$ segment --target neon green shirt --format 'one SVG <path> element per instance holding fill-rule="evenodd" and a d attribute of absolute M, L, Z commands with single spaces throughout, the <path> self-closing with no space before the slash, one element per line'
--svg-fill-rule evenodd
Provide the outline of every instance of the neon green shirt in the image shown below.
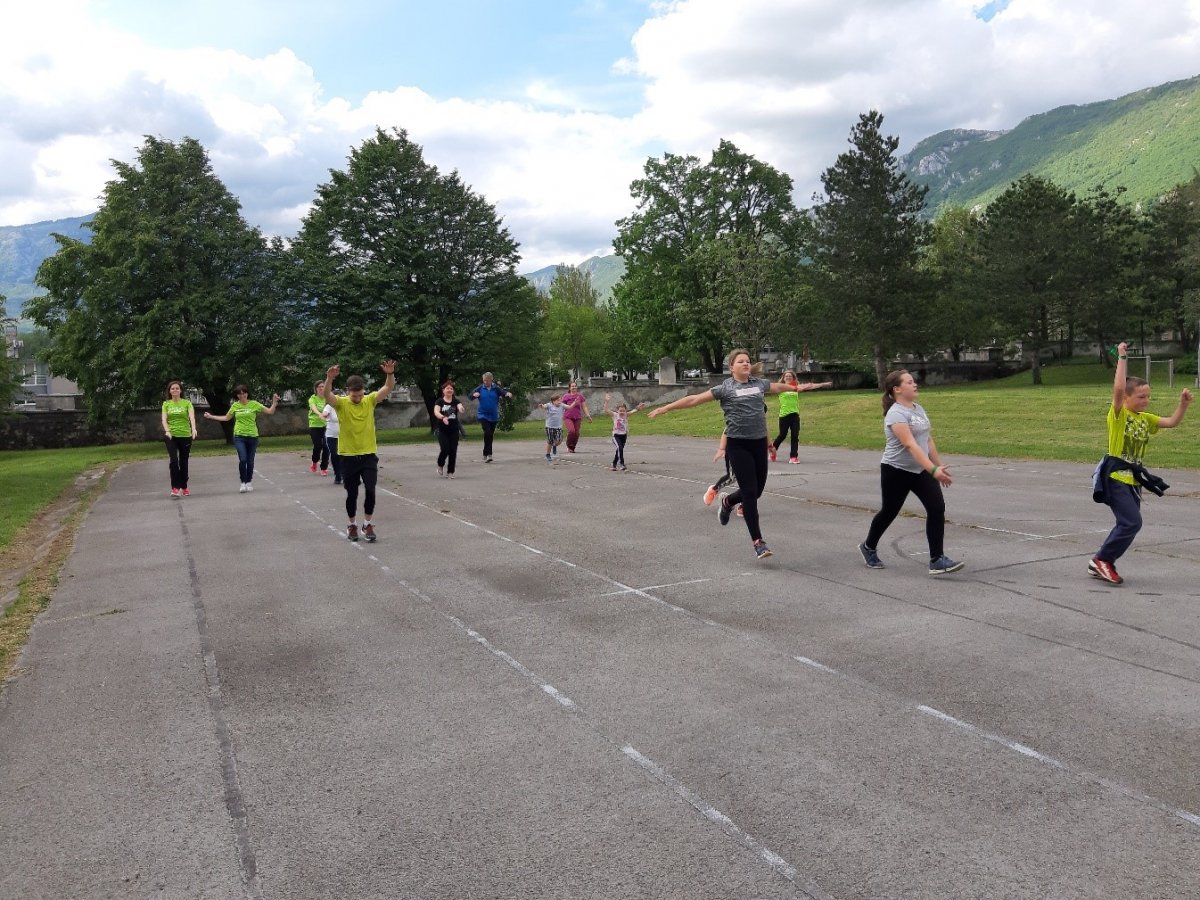
<path fill-rule="evenodd" d="M 259 437 L 256 421 L 258 413 L 266 409 L 264 405 L 255 400 L 250 400 L 243 403 L 236 402 L 230 405 L 228 413 L 234 417 L 234 435 L 244 437 Z"/>
<path fill-rule="evenodd" d="M 325 420 L 321 418 L 320 413 L 324 408 L 326 402 L 324 398 L 314 393 L 308 399 L 308 424 L 310 428 L 323 428 L 326 424 Z"/>
<path fill-rule="evenodd" d="M 192 437 L 191 412 L 194 405 L 187 399 L 173 400 L 167 399 L 162 405 L 162 409 L 166 416 L 168 431 L 172 437 L 188 438 Z"/>
<path fill-rule="evenodd" d="M 340 428 L 338 451 L 339 456 L 352 456 L 372 454 L 377 451 L 375 419 L 374 413 L 377 401 L 375 392 L 364 393 L 361 403 L 356 404 L 345 396 L 336 396 L 328 398 L 328 402 L 336 411 Z"/>
<path fill-rule="evenodd" d="M 791 391 L 786 391 L 779 394 L 779 415 L 783 416 L 794 413 L 798 415 L 799 407 L 798 393 Z"/>
<path fill-rule="evenodd" d="M 1150 435 L 1158 432 L 1160 416 L 1148 412 L 1134 413 L 1122 407 L 1118 410 L 1110 405 L 1107 416 L 1108 438 L 1107 454 L 1119 457 L 1127 461 L 1141 463 L 1145 455 Z M 1132 485 L 1137 483 L 1133 475 L 1128 471 L 1119 471 L 1111 473 L 1111 479 Z"/>

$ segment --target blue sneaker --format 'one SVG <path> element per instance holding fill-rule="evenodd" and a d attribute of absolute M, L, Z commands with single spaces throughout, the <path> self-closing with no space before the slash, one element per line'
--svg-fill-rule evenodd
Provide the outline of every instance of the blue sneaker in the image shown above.
<path fill-rule="evenodd" d="M 865 543 L 861 543 L 858 548 L 862 556 L 867 567 L 874 569 L 882 569 L 886 568 L 878 556 L 877 551 L 867 547 Z"/>
<path fill-rule="evenodd" d="M 754 543 L 754 550 L 758 560 L 762 560 L 771 556 L 772 552 L 765 542 L 760 539 L 760 540 Z"/>
<path fill-rule="evenodd" d="M 964 568 L 964 563 L 955 561 L 944 555 L 939 558 L 930 562 L 929 567 L 929 574 L 932 576 L 947 574 L 956 572 Z"/>
<path fill-rule="evenodd" d="M 719 523 L 723 526 L 727 525 L 733 510 L 728 503 L 728 496 L 722 493 L 719 498 L 718 507 L 718 511 Z"/>

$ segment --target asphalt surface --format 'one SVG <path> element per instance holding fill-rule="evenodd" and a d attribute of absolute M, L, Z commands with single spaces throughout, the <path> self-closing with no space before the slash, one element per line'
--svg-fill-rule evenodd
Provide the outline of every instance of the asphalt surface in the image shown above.
<path fill-rule="evenodd" d="M 1119 568 L 1128 581 L 1117 588 L 1088 577 L 1084 567 L 1112 523 L 1110 512 L 1090 499 L 1090 466 L 952 457 L 946 551 L 968 564 L 960 574 L 930 578 L 920 508 L 912 499 L 879 548 L 887 570 L 865 569 L 856 548 L 878 503 L 878 454 L 802 446 L 801 465 L 773 464 L 761 511 L 773 558 L 756 562 L 741 519 L 722 529 L 700 496 L 719 471 L 710 441 L 641 437 L 633 423 L 626 474 L 607 471 L 611 448 L 596 431 L 552 466 L 534 444 L 498 442 L 495 464 L 483 465 L 476 442 L 464 443 L 456 480 L 437 478 L 432 447 L 383 447 L 376 545 L 345 541 L 344 494 L 296 454 L 260 454 L 254 493 L 238 494 L 234 456 L 193 460 L 190 499 L 170 499 L 165 461 L 125 466 L 86 519 L 55 595 L 0 700 L 0 897 L 5 898 L 652 898 L 1197 898 L 1200 881 L 1200 470 L 1162 472 L 1172 490 L 1144 503 L 1146 526 Z"/>

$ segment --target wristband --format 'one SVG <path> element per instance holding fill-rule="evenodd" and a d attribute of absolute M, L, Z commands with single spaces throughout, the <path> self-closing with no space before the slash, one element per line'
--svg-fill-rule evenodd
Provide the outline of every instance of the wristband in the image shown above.
<path fill-rule="evenodd" d="M 935 477 L 937 472 L 941 467 L 940 465 L 935 465 L 931 471 L 930 472 L 931 475 Z"/>
<path fill-rule="evenodd" d="M 1119 354 L 1118 359 L 1122 360 L 1126 360 L 1128 359 L 1128 355 L 1120 355 Z"/>

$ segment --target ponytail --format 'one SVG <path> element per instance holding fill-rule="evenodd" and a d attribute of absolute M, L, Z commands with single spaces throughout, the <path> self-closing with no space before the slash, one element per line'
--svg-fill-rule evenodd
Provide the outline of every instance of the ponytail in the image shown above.
<path fill-rule="evenodd" d="M 902 377 L 910 373 L 905 369 L 899 369 L 888 373 L 885 377 L 883 384 L 882 404 L 883 412 L 886 414 L 895 402 L 893 391 L 900 385 Z"/>

